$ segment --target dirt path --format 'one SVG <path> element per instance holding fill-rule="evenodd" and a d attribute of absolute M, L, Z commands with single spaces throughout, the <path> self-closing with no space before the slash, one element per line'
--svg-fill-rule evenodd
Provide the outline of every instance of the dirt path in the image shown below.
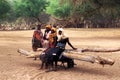
<path fill-rule="evenodd" d="M 98 55 L 110 58 L 116 61 L 114 65 L 112 66 L 108 66 L 102 67 L 101 65 L 88 63 L 88 62 L 79 61 L 75 60 L 76 65 L 77 64 L 74 68 L 66 70 L 63 69 L 65 68 L 61 68 L 58 70 L 59 71 L 46 73 L 44 69 L 42 70 L 38 70 L 41 63 L 39 60 L 35 61 L 33 59 L 29 59 L 24 56 L 18 54 L 17 51 L 18 48 L 22 48 L 27 50 L 31 50 L 31 39 L 33 32 L 34 31 L 1 31 L 0 34 L 0 66 L 0 80 L 119 80 L 120 78 L 120 54 L 119 52 L 113 53 L 107 53 L 109 54 L 103 53 L 88 53 L 91 54 Z M 73 43 L 76 47 L 80 48 L 91 47 L 102 47 L 106 48 L 111 47 L 120 47 L 120 29 L 69 29 L 65 30 L 67 34 L 70 38 L 72 44 Z M 68 45 L 67 48 L 70 48 Z"/>

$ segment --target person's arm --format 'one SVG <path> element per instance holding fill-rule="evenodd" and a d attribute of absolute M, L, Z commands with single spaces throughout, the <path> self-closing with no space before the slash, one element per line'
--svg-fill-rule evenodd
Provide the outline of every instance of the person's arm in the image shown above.
<path fill-rule="evenodd" d="M 50 30 L 46 36 L 47 39 L 49 39 L 51 32 Z"/>
<path fill-rule="evenodd" d="M 44 40 L 48 40 L 47 35 L 48 34 L 46 30 L 44 32 L 43 38 Z"/>
<path fill-rule="evenodd" d="M 54 47 L 58 46 L 57 45 L 57 41 L 58 37 L 56 35 L 54 38 Z"/>
<path fill-rule="evenodd" d="M 70 47 L 75 50 L 78 48 L 72 47 L 74 46 L 70 43 L 69 38 L 67 38 L 67 42 Z"/>

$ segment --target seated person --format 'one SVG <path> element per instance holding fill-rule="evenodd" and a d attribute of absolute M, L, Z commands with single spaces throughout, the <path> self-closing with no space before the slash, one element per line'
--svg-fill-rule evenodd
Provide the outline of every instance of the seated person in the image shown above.
<path fill-rule="evenodd" d="M 41 25 L 37 25 L 37 29 L 34 31 L 32 39 L 32 47 L 33 51 L 37 51 L 38 48 L 42 48 L 43 46 L 42 42 L 43 44 L 43 34 L 41 30 Z"/>
<path fill-rule="evenodd" d="M 51 33 L 49 35 L 49 48 L 51 48 L 56 46 L 57 38 L 57 32 L 56 28 L 53 27 L 51 30 Z"/>
<path fill-rule="evenodd" d="M 67 42 L 73 49 L 77 49 L 78 48 L 74 48 L 69 41 L 69 38 L 68 37 L 64 37 L 64 39 L 62 35 L 61 38 L 59 35 L 58 38 L 56 46 L 51 48 L 48 48 L 45 52 L 46 59 L 46 63 L 48 63 L 48 64 L 53 66 L 54 61 L 56 64 L 55 64 L 57 67 L 57 61 L 67 62 L 67 67 L 70 68 L 74 67 L 74 61 L 70 58 L 68 58 L 64 56 L 62 56 L 62 52 L 65 50 L 66 44 Z M 59 29 L 58 34 L 61 35 L 62 33 L 61 29 L 60 31 Z M 60 38 L 62 39 L 59 39 Z"/>
<path fill-rule="evenodd" d="M 45 28 L 44 35 L 43 36 L 44 42 L 44 46 L 42 47 L 47 48 L 49 47 L 49 34 L 50 36 L 52 26 L 51 25 L 47 25 Z"/>
<path fill-rule="evenodd" d="M 66 43 L 69 43 L 67 44 L 75 50 L 78 48 L 73 47 L 73 46 L 70 42 L 68 37 L 66 37 L 64 33 L 62 28 L 60 28 L 59 27 L 58 32 L 57 39 L 58 37 L 57 41 L 57 45 L 55 46 L 60 46 L 64 48 L 65 48 Z"/>

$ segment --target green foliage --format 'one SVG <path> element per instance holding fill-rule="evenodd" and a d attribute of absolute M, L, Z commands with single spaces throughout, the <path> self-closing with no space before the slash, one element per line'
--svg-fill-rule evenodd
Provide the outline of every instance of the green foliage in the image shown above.
<path fill-rule="evenodd" d="M 46 0 L 16 0 L 14 6 L 16 14 L 19 18 L 19 16 L 28 17 L 33 17 L 38 18 L 40 14 L 40 13 L 44 11 L 47 3 L 46 4 Z"/>
<path fill-rule="evenodd" d="M 118 10 L 117 10 L 120 6 L 118 3 L 120 2 L 116 2 L 119 0 L 99 0 L 98 3 L 101 4 L 100 7 L 99 12 L 100 10 L 100 12 L 103 16 L 104 17 L 109 17 L 113 18 L 118 16 L 119 12 Z"/>
<path fill-rule="evenodd" d="M 48 0 L 50 4 L 49 5 L 47 8 L 47 12 L 46 10 L 47 13 L 52 15 L 53 16 L 60 18 L 65 19 L 69 17 L 71 17 L 71 15 L 77 15 L 85 18 L 89 18 L 99 16 L 101 16 L 105 18 L 109 17 L 114 18 L 119 16 L 120 14 L 119 15 L 120 9 L 120 1 L 118 0 Z M 76 4 L 73 4 L 74 3 Z"/>
<path fill-rule="evenodd" d="M 5 0 L 0 0 L 0 19 L 2 19 L 6 17 L 8 12 L 9 12 L 11 8 L 10 7 L 9 3 Z"/>
<path fill-rule="evenodd" d="M 13 21 L 13 20 L 21 17 L 29 19 L 36 18 L 39 22 L 39 17 L 41 13 L 46 11 L 46 13 L 50 14 L 50 15 L 60 19 L 72 19 L 71 21 L 77 20 L 79 23 L 82 18 L 82 21 L 84 21 L 84 19 L 94 20 L 98 21 L 107 19 L 109 20 L 113 19 L 120 18 L 120 0 L 0 0 L 0 21 L 7 20 L 5 21 L 9 20 Z"/>
<path fill-rule="evenodd" d="M 87 1 L 79 2 L 80 3 L 76 5 L 73 10 L 74 10 L 75 14 L 76 12 L 85 17 L 88 17 L 89 15 L 89 17 L 93 15 L 93 13 L 97 8 L 97 7 L 92 1 L 88 0 Z"/>
<path fill-rule="evenodd" d="M 68 3 L 60 4 L 59 0 L 49 0 L 49 6 L 48 6 L 46 11 L 48 14 L 52 14 L 51 15 L 56 17 L 59 18 L 65 19 L 69 17 L 71 12 L 71 8 L 72 8 L 70 4 Z"/>
<path fill-rule="evenodd" d="M 79 14 L 85 17 L 89 17 L 89 18 L 94 16 L 101 15 L 103 16 L 101 17 L 107 17 L 105 18 L 109 17 L 113 18 L 118 16 L 119 15 L 120 1 L 118 0 L 80 0 L 79 3 L 81 4 L 76 4 L 75 7 L 76 5 L 75 9 L 75 13 L 76 11 L 78 13 L 79 11 Z"/>

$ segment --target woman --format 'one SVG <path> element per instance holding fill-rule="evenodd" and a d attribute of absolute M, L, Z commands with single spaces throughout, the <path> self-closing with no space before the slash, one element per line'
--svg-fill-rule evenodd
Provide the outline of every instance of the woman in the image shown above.
<path fill-rule="evenodd" d="M 42 48 L 43 46 L 42 42 L 43 44 L 43 34 L 41 30 L 41 25 L 37 25 L 37 29 L 34 31 L 32 39 L 32 47 L 33 51 L 37 51 L 38 48 Z"/>
<path fill-rule="evenodd" d="M 50 36 L 52 26 L 51 25 L 47 25 L 45 29 L 43 38 L 44 40 L 44 46 L 42 47 L 47 48 L 49 47 L 49 34 Z"/>
<path fill-rule="evenodd" d="M 63 30 L 63 28 L 59 28 L 58 30 L 57 39 L 58 37 L 57 41 L 57 45 L 55 46 L 60 46 L 64 48 L 65 48 L 66 44 L 67 42 L 68 44 L 72 49 L 76 50 L 78 48 L 72 47 L 74 46 L 70 43 L 69 39 L 65 34 Z"/>

